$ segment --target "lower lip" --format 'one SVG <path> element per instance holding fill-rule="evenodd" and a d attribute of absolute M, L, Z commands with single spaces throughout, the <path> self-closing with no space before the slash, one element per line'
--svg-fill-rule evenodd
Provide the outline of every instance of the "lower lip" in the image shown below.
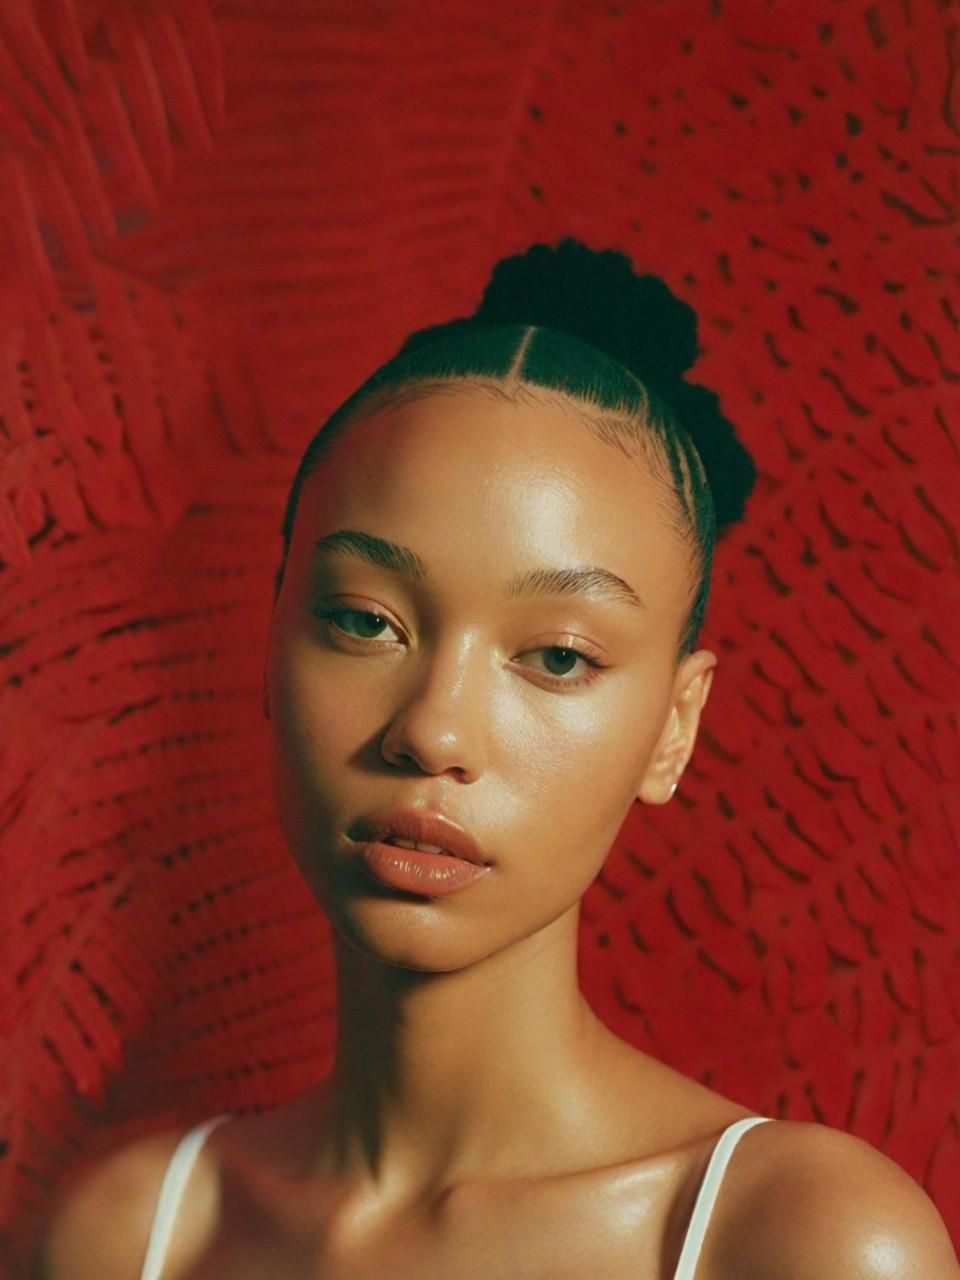
<path fill-rule="evenodd" d="M 432 897 L 450 894 L 475 881 L 489 870 L 489 865 L 478 865 L 456 856 L 417 851 L 376 841 L 358 843 L 362 867 L 375 881 L 386 886 Z"/>

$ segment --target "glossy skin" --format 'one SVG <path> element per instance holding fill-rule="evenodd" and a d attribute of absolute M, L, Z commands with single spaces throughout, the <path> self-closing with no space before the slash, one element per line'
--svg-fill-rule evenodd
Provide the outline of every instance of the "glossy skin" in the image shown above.
<path fill-rule="evenodd" d="M 666 804 L 690 757 L 718 658 L 702 647 L 676 663 L 678 642 L 695 586 L 689 547 L 676 535 L 674 497 L 644 464 L 595 439 L 556 396 L 511 407 L 467 386 L 387 410 L 353 426 L 303 489 L 266 657 L 264 706 L 273 723 L 277 806 L 292 855 L 334 925 L 339 998 L 339 1040 L 335 1070 L 300 1106 L 298 1168 L 323 1187 L 326 1256 L 346 1264 L 425 1204 L 466 1188 L 508 1187 L 489 1228 L 516 1210 L 515 1179 L 530 1193 L 561 1175 L 569 1199 L 547 1216 L 555 1241 L 622 1236 L 645 1204 L 644 1242 L 622 1256 L 674 1262 L 700 1173 L 721 1128 L 749 1112 L 620 1041 L 598 1020 L 578 990 L 576 953 L 580 900 L 601 867 L 633 803 Z M 389 805 L 422 802 L 455 818 L 478 839 L 494 869 L 468 888 L 438 900 L 375 894 L 352 873 L 348 828 L 361 815 Z M 640 593 L 645 609 L 575 597 L 504 598 L 506 580 L 534 566 L 567 567 L 586 564 L 610 568 Z M 364 530 L 409 548 L 426 563 L 429 575 L 418 582 L 347 555 L 313 555 L 317 538 L 341 528 Z M 737 1206 L 756 1208 L 764 1192 L 731 1196 L 705 1253 L 702 1272 L 745 1265 L 747 1251 Z M 820 1170 L 873 1165 L 920 1195 L 927 1225 L 933 1206 L 907 1175 L 857 1139 L 838 1134 L 840 1158 L 823 1162 L 821 1133 L 812 1134 Z M 812 1126 L 767 1125 L 750 1132 L 754 1180 L 773 1177 L 792 1141 L 801 1145 Z M 654 1173 L 619 1209 L 614 1178 L 607 1182 L 607 1226 L 589 1217 L 594 1195 L 576 1176 L 618 1165 Z M 373 611 L 334 616 L 344 629 L 369 640 L 353 642 L 311 613 L 319 607 Z M 552 647 L 585 649 L 607 666 L 597 671 Z M 750 1222 L 759 1275 L 770 1263 L 770 1249 Z M 844 1274 L 870 1276 L 852 1256 L 843 1256 Z M 797 1247 L 810 1252 L 818 1238 L 808 1228 Z"/>
<path fill-rule="evenodd" d="M 336 928 L 341 1027 L 335 1106 L 339 1157 L 323 1146 L 317 1158 L 355 1188 L 356 1198 L 388 1209 L 433 1184 L 465 1177 L 568 1166 L 603 1145 L 618 1127 L 602 1065 L 617 1047 L 577 990 L 576 949 L 580 899 L 598 873 L 633 802 L 665 804 L 690 755 L 717 658 L 700 649 L 675 667 L 676 648 L 690 597 L 689 554 L 664 516 L 668 495 L 640 461 L 633 465 L 554 404 L 514 407 L 466 389 L 405 404 L 355 425 L 304 487 L 271 633 L 265 694 L 274 734 L 277 807 L 293 857 Z M 436 902 L 373 894 L 352 875 L 349 825 L 363 814 L 393 803 L 423 803 L 441 809 L 469 829 L 496 865 L 468 889 Z M 601 564 L 625 578 L 646 601 L 646 609 L 574 597 L 504 599 L 502 585 L 522 569 Z M 316 539 L 338 528 L 362 529 L 411 548 L 430 566 L 420 583 L 347 555 L 310 556 Z M 341 626 L 369 640 L 367 649 L 324 628 L 311 610 L 332 605 L 378 613 L 387 623 L 340 616 Z M 583 643 L 609 666 L 598 672 L 553 651 Z M 593 671 L 588 683 L 561 685 Z"/>

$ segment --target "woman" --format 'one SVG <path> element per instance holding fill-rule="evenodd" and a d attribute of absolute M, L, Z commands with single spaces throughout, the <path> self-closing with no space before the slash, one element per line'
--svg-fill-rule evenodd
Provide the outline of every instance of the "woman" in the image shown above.
<path fill-rule="evenodd" d="M 580 905 L 633 803 L 667 804 L 683 776 L 717 667 L 717 655 L 695 645 L 707 597 L 715 531 L 739 517 L 754 480 L 754 466 L 710 393 L 682 379 L 697 353 L 694 314 L 653 277 L 635 277 L 625 256 L 566 241 L 500 264 L 475 317 L 419 332 L 339 409 L 307 449 L 290 493 L 264 683 L 264 710 L 272 725 L 278 810 L 293 857 L 335 929 L 339 1021 L 336 1063 L 328 1078 L 291 1103 L 254 1118 L 214 1117 L 188 1132 L 149 1138 L 96 1167 L 65 1202 L 47 1238 L 47 1268 L 54 1280 L 285 1277 L 489 1277 L 868 1278 L 960 1276 L 944 1223 L 921 1187 L 893 1162 L 859 1139 L 814 1123 L 771 1122 L 640 1052 L 604 1027 L 579 992 L 576 949 Z"/>

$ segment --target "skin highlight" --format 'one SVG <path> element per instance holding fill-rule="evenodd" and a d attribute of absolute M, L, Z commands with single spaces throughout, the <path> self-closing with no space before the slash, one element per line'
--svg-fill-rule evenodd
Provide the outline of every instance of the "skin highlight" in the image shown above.
<path fill-rule="evenodd" d="M 649 1078 L 648 1108 L 656 1109 L 667 1068 L 617 1038 L 596 1018 L 577 987 L 579 900 L 600 869 L 633 803 L 666 804 L 690 757 L 718 658 L 703 648 L 676 662 L 677 643 L 689 601 L 689 550 L 676 535 L 661 482 L 591 435 L 558 405 L 497 406 L 465 386 L 461 395 L 426 398 L 359 421 L 305 484 L 270 632 L 263 701 L 274 732 L 274 781 L 281 824 L 298 867 L 335 928 L 339 1040 L 335 1068 L 299 1108 L 309 1171 L 338 1186 L 329 1229 L 344 1247 L 440 1191 L 477 1179 L 544 1176 L 626 1157 L 622 1107 L 645 1108 L 637 1081 Z M 479 881 L 444 899 L 375 893 L 356 874 L 347 830 L 359 816 L 395 803 L 420 803 L 448 814 L 471 831 L 495 866 Z M 568 566 L 601 565 L 624 577 L 645 601 L 645 609 L 582 597 L 505 598 L 504 584 L 531 566 Z M 363 530 L 412 549 L 429 567 L 419 582 L 347 554 L 315 554 L 316 540 L 337 529 Z M 573 648 L 599 657 L 603 671 L 559 651 Z M 323 621 L 315 610 L 345 610 Z"/>

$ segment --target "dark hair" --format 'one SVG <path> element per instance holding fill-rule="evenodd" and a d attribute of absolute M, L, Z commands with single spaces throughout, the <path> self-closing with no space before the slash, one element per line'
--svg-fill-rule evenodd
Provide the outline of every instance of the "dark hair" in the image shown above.
<path fill-rule="evenodd" d="M 471 388 L 514 402 L 562 398 L 566 410 L 576 413 L 588 430 L 632 459 L 640 455 L 675 497 L 676 530 L 692 547 L 692 602 L 679 644 L 678 662 L 695 646 L 707 605 L 715 539 L 741 516 L 756 479 L 754 461 L 720 410 L 717 394 L 682 377 L 698 355 L 696 313 L 654 275 L 636 275 L 626 255 L 614 250 L 595 251 L 570 237 L 556 245 L 534 244 L 524 254 L 505 258 L 495 266 L 478 309 L 471 316 L 419 329 L 331 415 L 309 442 L 291 486 L 282 527 L 283 557 L 274 582 L 279 594 L 301 487 L 350 424 L 385 408 L 420 397 Z"/>

